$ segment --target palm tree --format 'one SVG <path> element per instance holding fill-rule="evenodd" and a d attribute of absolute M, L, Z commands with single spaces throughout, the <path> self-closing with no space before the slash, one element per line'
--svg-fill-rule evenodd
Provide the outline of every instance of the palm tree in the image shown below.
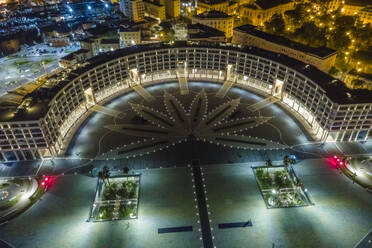
<path fill-rule="evenodd" d="M 289 161 L 290 159 L 288 155 L 285 155 L 283 159 L 283 164 L 285 168 L 285 169 L 288 173 L 288 166 L 290 162 Z"/>
<path fill-rule="evenodd" d="M 129 174 L 129 168 L 128 167 L 124 167 L 123 170 L 123 174 L 125 175 Z"/>
<path fill-rule="evenodd" d="M 103 168 L 102 173 L 103 173 L 103 177 L 107 180 L 108 184 L 110 184 L 109 179 L 110 175 L 110 171 L 108 166 L 105 165 Z"/>
<path fill-rule="evenodd" d="M 105 178 L 102 171 L 99 171 L 98 176 L 103 182 L 104 184 L 105 182 Z"/>
<path fill-rule="evenodd" d="M 270 160 L 269 158 L 266 162 L 267 170 L 268 173 L 268 167 L 272 167 L 273 166 L 271 158 Z"/>

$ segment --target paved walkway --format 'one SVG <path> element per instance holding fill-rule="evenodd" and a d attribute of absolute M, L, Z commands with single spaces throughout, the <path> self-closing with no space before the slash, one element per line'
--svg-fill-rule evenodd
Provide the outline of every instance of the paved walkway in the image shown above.
<path fill-rule="evenodd" d="M 178 78 L 179 85 L 180 89 L 180 93 L 181 95 L 185 95 L 189 94 L 189 91 L 187 79 L 184 75 L 179 75 Z"/>
<path fill-rule="evenodd" d="M 355 246 L 353 247 L 356 248 L 371 248 L 372 246 L 372 228 L 363 239 Z"/>
<path fill-rule="evenodd" d="M 96 112 L 103 113 L 103 114 L 111 116 L 116 118 L 117 117 L 122 114 L 124 114 L 116 110 L 102 106 L 98 104 L 97 104 L 95 105 L 90 109 Z"/>
<path fill-rule="evenodd" d="M 153 96 L 144 88 L 140 85 L 137 85 L 133 87 L 132 86 L 133 90 L 134 90 L 142 97 L 147 101 L 150 102 L 154 100 L 155 99 L 154 96 Z"/>
<path fill-rule="evenodd" d="M 279 99 L 275 97 L 271 96 L 261 101 L 251 105 L 246 108 L 252 112 L 253 112 L 257 111 L 265 107 L 275 103 L 279 101 Z"/>
<path fill-rule="evenodd" d="M 232 81 L 226 80 L 219 90 L 216 94 L 216 96 L 220 98 L 224 98 L 225 97 L 227 93 L 233 85 L 235 83 Z"/>
<path fill-rule="evenodd" d="M 212 248 L 214 247 L 213 242 L 211 231 L 210 223 L 208 215 L 208 211 L 206 202 L 205 189 L 203 185 L 203 181 L 200 166 L 194 166 L 192 169 L 195 182 L 196 193 L 198 205 L 200 222 L 201 226 L 202 236 L 203 240 L 204 248 Z"/>

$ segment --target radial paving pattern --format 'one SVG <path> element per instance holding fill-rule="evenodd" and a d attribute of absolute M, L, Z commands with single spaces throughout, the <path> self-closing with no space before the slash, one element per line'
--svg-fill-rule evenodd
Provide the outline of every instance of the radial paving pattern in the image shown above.
<path fill-rule="evenodd" d="M 262 116 L 229 119 L 240 103 L 240 99 L 235 99 L 225 102 L 214 109 L 208 112 L 208 100 L 207 95 L 203 89 L 193 99 L 188 112 L 184 107 L 180 101 L 174 96 L 168 92 L 164 92 L 164 100 L 165 112 L 140 104 L 131 104 L 133 111 L 147 122 L 146 124 L 132 124 L 110 125 L 104 126 L 109 130 L 126 135 L 134 136 L 145 139 L 126 146 L 120 149 L 110 152 L 108 156 L 132 156 L 157 150 L 167 148 L 183 141 L 192 140 L 198 140 L 231 147 L 245 149 L 283 149 L 287 147 L 279 143 L 256 137 L 246 136 L 240 134 L 245 130 L 256 127 L 268 121 L 272 117 L 260 117 Z"/>

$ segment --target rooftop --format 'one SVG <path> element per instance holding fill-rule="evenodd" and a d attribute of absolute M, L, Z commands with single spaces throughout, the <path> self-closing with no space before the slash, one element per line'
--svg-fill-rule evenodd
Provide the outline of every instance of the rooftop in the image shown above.
<path fill-rule="evenodd" d="M 85 49 L 80 49 L 67 55 L 61 58 L 61 59 L 66 60 L 73 60 L 75 57 L 75 55 L 82 54 L 84 54 L 90 52 L 89 50 Z"/>
<path fill-rule="evenodd" d="M 75 54 L 71 53 L 59 59 L 62 60 L 66 60 L 70 61 L 74 59 L 74 55 Z"/>
<path fill-rule="evenodd" d="M 119 39 L 102 39 L 101 42 L 101 44 L 119 44 Z"/>
<path fill-rule="evenodd" d="M 140 28 L 139 27 L 127 26 L 125 27 L 121 26 L 119 30 L 119 32 L 136 32 L 140 31 Z"/>
<path fill-rule="evenodd" d="M 219 11 L 211 10 L 213 11 L 204 12 L 198 15 L 196 15 L 197 18 L 202 19 L 212 19 L 221 18 L 225 18 L 232 17 L 227 14 Z"/>
<path fill-rule="evenodd" d="M 372 0 L 346 0 L 345 3 L 347 5 L 361 6 L 365 6 L 372 5 Z"/>
<path fill-rule="evenodd" d="M 196 24 L 192 24 L 188 25 L 188 35 L 190 39 L 200 39 L 214 37 L 221 37 L 225 38 L 225 33 L 223 32 L 208 26 L 198 23 Z"/>
<path fill-rule="evenodd" d="M 229 46 L 224 43 L 197 42 L 192 43 L 184 41 L 176 41 L 173 46 L 161 43 L 157 43 L 144 45 L 138 45 L 116 50 L 112 52 L 103 53 L 88 60 L 85 65 L 67 73 L 64 71 L 57 75 L 52 76 L 55 81 L 49 85 L 45 84 L 28 94 L 24 96 L 23 100 L 29 97 L 33 98 L 27 111 L 23 110 L 14 115 L 15 110 L 19 104 L 20 101 L 11 104 L 4 101 L 2 96 L 0 99 L 0 122 L 15 121 L 24 121 L 37 120 L 43 117 L 48 110 L 50 102 L 59 91 L 70 82 L 84 73 L 102 64 L 121 57 L 141 52 L 150 51 L 156 49 L 166 49 L 187 47 L 204 48 L 214 48 L 246 53 L 266 58 L 287 66 L 307 77 L 324 89 L 328 97 L 338 104 L 372 103 L 372 91 L 361 89 L 355 90 L 347 88 L 344 83 L 321 71 L 315 67 L 304 63 L 281 54 L 275 53 L 254 47 L 247 47 Z M 64 73 L 64 79 L 61 78 Z"/>
<path fill-rule="evenodd" d="M 285 4 L 291 2 L 290 0 L 256 0 L 255 5 L 256 5 L 262 9 L 269 9 L 275 7 L 279 5 Z"/>
<path fill-rule="evenodd" d="M 90 52 L 89 50 L 85 49 L 80 49 L 76 51 L 71 54 L 84 54 Z"/>
<path fill-rule="evenodd" d="M 372 74 L 368 73 L 358 72 L 354 69 L 353 68 L 350 72 L 349 70 L 349 74 L 360 78 L 361 80 L 366 79 L 364 80 L 372 81 Z"/>
<path fill-rule="evenodd" d="M 311 47 L 291 40 L 283 37 L 281 36 L 270 34 L 259 30 L 254 26 L 247 24 L 249 25 L 245 25 L 235 28 L 234 27 L 234 31 L 237 31 L 246 33 L 274 43 L 279 44 L 279 45 L 289 47 L 293 49 L 298 50 L 311 55 L 321 58 L 326 58 L 336 53 L 336 51 L 330 48 L 326 47 Z"/>
<path fill-rule="evenodd" d="M 227 0 L 202 0 L 200 1 L 206 4 L 210 4 L 210 5 L 223 3 L 226 2 L 226 3 L 230 1 Z"/>

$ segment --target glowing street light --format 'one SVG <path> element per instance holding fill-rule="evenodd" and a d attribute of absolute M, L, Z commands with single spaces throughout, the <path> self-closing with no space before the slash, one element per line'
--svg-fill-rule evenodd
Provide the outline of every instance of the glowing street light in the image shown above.
<path fill-rule="evenodd" d="M 91 10 L 92 8 L 89 4 L 88 6 L 88 10 Z"/>

